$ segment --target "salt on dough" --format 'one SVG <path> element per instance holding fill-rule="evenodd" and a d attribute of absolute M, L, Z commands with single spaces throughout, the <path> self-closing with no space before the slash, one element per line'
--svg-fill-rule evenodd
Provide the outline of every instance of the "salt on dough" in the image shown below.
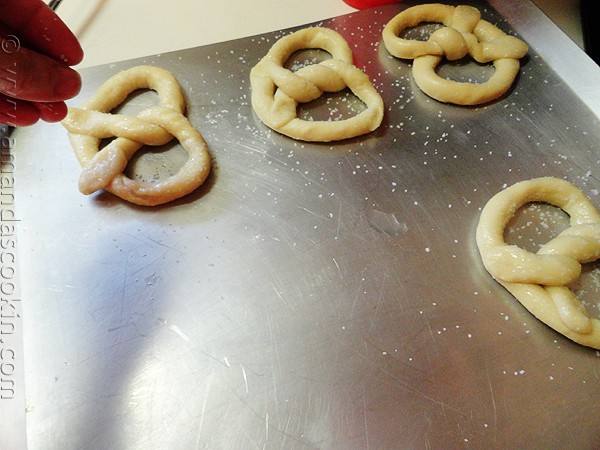
<path fill-rule="evenodd" d="M 334 30 L 321 27 L 311 27 L 297 31 L 278 40 L 251 71 L 252 103 L 255 112 L 263 123 L 274 130 L 297 140 L 326 142 L 347 139 L 368 133 L 378 128 L 382 121 L 384 108 L 383 101 L 366 74 L 353 65 L 353 58 L 351 50 L 344 38 Z M 351 118 L 333 121 L 313 121 L 303 120 L 297 117 L 297 107 L 299 103 L 309 102 L 319 97 L 325 92 L 337 92 L 347 87 L 366 105 L 366 109 Z M 319 63 L 306 66 L 294 72 L 283 67 L 285 63 L 293 53 L 303 49 L 322 49 L 331 54 L 332 58 Z"/>
<path fill-rule="evenodd" d="M 476 240 L 484 265 L 490 274 L 511 293 L 537 318 L 568 338 L 583 345 L 600 349 L 600 321 L 588 315 L 582 303 L 568 287 L 579 278 L 582 264 L 600 259 L 600 214 L 591 202 L 582 192 L 569 182 L 554 177 L 544 177 L 516 183 L 493 196 L 483 208 L 476 232 Z M 519 208 L 531 202 L 543 202 L 559 207 L 570 216 L 570 227 L 544 245 L 534 254 L 514 245 L 508 245 L 504 239 L 505 228 Z"/>
<path fill-rule="evenodd" d="M 69 138 L 75 154 L 83 169 L 79 182 L 79 188 L 82 193 L 89 194 L 104 189 L 134 204 L 152 206 L 166 203 L 187 195 L 204 183 L 210 171 L 211 163 L 207 146 L 200 132 L 194 128 L 184 114 L 186 103 L 179 84 L 173 75 L 166 70 L 151 66 L 137 66 L 119 73 L 107 80 L 92 97 L 77 108 L 71 108 L 62 123 L 69 133 Z M 153 182 L 144 182 L 129 178 L 123 172 L 132 156 L 144 145 L 163 145 L 169 142 L 176 137 L 188 154 L 187 162 L 173 176 Z M 136 117 L 109 113 L 124 101 L 133 92 L 141 89 L 152 89 L 158 93 L 160 105 L 142 111 Z M 101 139 L 115 137 L 107 146 L 100 150 Z"/>
<path fill-rule="evenodd" d="M 382 36 L 385 47 L 393 56 L 404 59 L 413 59 L 413 77 L 420 89 L 428 95 L 442 102 L 463 105 L 477 105 L 497 99 L 506 93 L 514 81 L 519 71 L 520 65 L 519 61 L 528 51 L 528 46 L 517 38 L 506 34 L 495 26 L 481 18 L 479 10 L 473 7 L 464 5 L 454 6 L 439 4 L 425 4 L 408 8 L 397 15 L 385 25 Z M 444 56 L 449 60 L 458 60 L 468 55 L 480 63 L 493 62 L 495 70 L 493 75 L 483 83 L 458 82 L 440 77 L 436 72 L 436 68 Z M 426 22 L 431 23 L 440 23 L 446 26 L 433 32 L 426 42 L 398 37 L 404 30 Z"/>

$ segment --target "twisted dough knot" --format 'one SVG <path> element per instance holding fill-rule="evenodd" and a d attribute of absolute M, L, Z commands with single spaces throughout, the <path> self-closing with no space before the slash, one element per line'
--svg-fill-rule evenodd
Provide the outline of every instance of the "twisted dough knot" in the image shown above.
<path fill-rule="evenodd" d="M 313 27 L 295 32 L 280 39 L 251 71 L 252 101 L 253 108 L 263 123 L 276 131 L 293 138 L 306 141 L 334 141 L 358 136 L 374 130 L 380 125 L 383 117 L 383 102 L 366 74 L 353 65 L 352 52 L 343 37 L 336 32 L 327 28 Z M 297 117 L 297 104 L 313 101 L 325 92 L 337 92 L 347 87 L 366 104 L 367 108 L 351 118 L 335 121 L 307 121 Z M 322 49 L 331 54 L 332 58 L 319 63 L 306 66 L 294 72 L 282 67 L 292 54 L 300 49 Z"/>
<path fill-rule="evenodd" d="M 317 64 L 313 64 L 302 68 L 294 72 L 284 68 L 272 61 L 265 62 L 268 72 L 276 86 L 284 93 L 299 103 L 304 103 L 309 102 L 318 98 L 325 92 L 336 92 L 345 88 L 346 84 L 343 79 L 339 74 L 343 63 L 339 60 L 327 60 Z"/>
<path fill-rule="evenodd" d="M 519 70 L 519 60 L 527 53 L 528 47 L 524 42 L 512 36 L 507 35 L 495 26 L 480 18 L 480 12 L 475 8 L 463 5 L 453 6 L 438 4 L 428 4 L 411 7 L 398 14 L 385 26 L 382 36 L 387 50 L 394 56 L 405 59 L 414 59 L 413 74 L 416 83 L 425 93 L 439 101 L 464 105 L 474 105 L 490 101 L 500 97 L 509 89 Z M 449 60 L 457 60 L 463 58 L 468 55 L 480 63 L 494 62 L 495 71 L 491 78 L 483 83 L 461 83 L 439 77 L 434 70 L 444 56 Z M 408 28 L 414 27 L 424 22 L 441 23 L 446 26 L 432 33 L 427 41 L 421 41 L 399 38 L 398 35 Z"/>
<path fill-rule="evenodd" d="M 120 73 L 107 80 L 92 97 L 78 108 L 69 108 L 69 113 L 62 123 L 69 132 L 69 139 L 83 170 L 78 184 L 81 193 L 88 194 L 104 189 L 130 202 L 140 205 L 152 206 L 169 202 L 190 193 L 204 182 L 210 172 L 210 159 L 205 141 L 184 115 L 185 101 L 177 80 L 166 70 L 149 66 L 138 66 Z M 144 182 L 131 179 L 122 173 L 133 156 L 143 145 L 159 146 L 169 143 L 175 136 L 188 153 L 188 159 L 175 175 L 156 182 Z M 158 93 L 160 105 L 144 110 L 135 117 L 109 113 L 126 100 L 129 94 L 139 89 L 152 89 Z M 101 138 L 117 137 L 105 147 L 100 151 Z"/>
<path fill-rule="evenodd" d="M 492 197 L 482 211 L 476 234 L 477 243 L 484 265 L 490 274 L 519 300 L 534 315 L 548 325 L 576 342 L 600 349 L 600 321 L 588 316 L 582 304 L 568 286 L 577 280 L 581 273 L 581 265 L 600 259 L 600 215 L 588 198 L 573 185 L 561 179 L 546 177 L 517 183 Z M 545 202 L 561 208 L 570 216 L 571 226 L 542 247 L 534 254 L 516 246 L 506 244 L 504 240 L 504 230 L 509 221 L 520 207 L 531 202 Z"/>

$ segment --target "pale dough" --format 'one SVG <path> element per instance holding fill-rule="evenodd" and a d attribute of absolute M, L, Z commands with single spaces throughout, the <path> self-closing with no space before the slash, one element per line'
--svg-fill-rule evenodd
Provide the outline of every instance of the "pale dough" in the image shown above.
<path fill-rule="evenodd" d="M 210 171 L 211 162 L 206 143 L 201 135 L 190 123 L 184 115 L 186 102 L 178 82 L 170 72 L 154 66 L 137 66 L 117 74 L 105 82 L 94 95 L 78 108 L 69 108 L 69 113 L 62 123 L 69 132 L 69 139 L 76 155 L 83 168 L 79 183 L 80 192 L 90 194 L 100 189 L 104 189 L 134 204 L 152 206 L 167 203 L 190 193 L 204 183 Z M 176 137 L 188 154 L 188 159 L 178 172 L 171 177 L 153 182 L 143 182 L 129 178 L 122 173 L 131 157 L 144 145 L 164 145 Z M 133 92 L 140 89 L 152 89 L 158 93 L 160 105 L 143 111 L 136 117 L 113 114 L 109 113 L 119 105 Z M 118 137 L 100 151 L 99 146 L 102 138 Z"/>
<path fill-rule="evenodd" d="M 557 178 L 547 177 L 519 182 L 500 192 L 491 198 L 482 211 L 476 233 L 476 240 L 484 265 L 490 274 L 522 303 L 537 318 L 565 336 L 580 344 L 600 349 L 600 321 L 588 316 L 582 304 L 568 286 L 580 277 L 581 264 L 600 259 L 600 214 L 587 197 L 571 183 Z M 570 216 L 570 227 L 546 244 L 535 254 L 513 245 L 505 244 L 504 235 L 505 228 L 519 208 L 531 202 L 543 202 L 559 207 Z"/>
<path fill-rule="evenodd" d="M 397 15 L 385 26 L 382 35 L 385 47 L 394 56 L 404 59 L 414 59 L 412 72 L 416 84 L 428 95 L 442 102 L 464 105 L 475 105 L 485 103 L 500 97 L 508 91 L 518 73 L 520 65 L 519 61 L 528 51 L 528 46 L 522 41 L 505 33 L 490 23 L 480 18 L 480 11 L 473 7 L 464 5 L 454 6 L 439 4 L 426 4 L 408 8 Z M 468 54 L 480 63 L 493 62 L 495 70 L 493 75 L 483 83 L 458 82 L 440 77 L 435 70 L 444 56 L 449 60 L 459 60 Z M 446 26 L 433 32 L 427 41 L 422 41 L 399 38 L 403 30 L 425 23 L 440 23 Z"/>
<path fill-rule="evenodd" d="M 251 71 L 252 103 L 254 110 L 262 122 L 269 127 L 283 134 L 298 140 L 327 142 L 346 139 L 368 133 L 378 128 L 382 121 L 384 108 L 382 99 L 366 74 L 353 65 L 352 53 L 345 39 L 338 33 L 330 29 L 319 27 L 312 27 L 297 31 L 278 40 L 269 51 Z M 303 120 L 297 117 L 297 103 L 304 103 L 314 100 L 326 92 L 337 92 L 347 87 L 368 107 L 358 114 L 348 119 L 332 121 L 313 121 Z M 300 49 L 322 49 L 331 54 L 332 58 L 317 64 L 306 66 L 294 72 L 282 67 L 292 54 Z"/>

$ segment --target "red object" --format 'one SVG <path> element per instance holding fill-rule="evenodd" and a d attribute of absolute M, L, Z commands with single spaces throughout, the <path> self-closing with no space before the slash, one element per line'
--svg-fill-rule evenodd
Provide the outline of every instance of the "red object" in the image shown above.
<path fill-rule="evenodd" d="M 365 9 L 371 7 L 397 2 L 399 0 L 345 0 L 343 1 L 352 7 L 359 9 Z"/>

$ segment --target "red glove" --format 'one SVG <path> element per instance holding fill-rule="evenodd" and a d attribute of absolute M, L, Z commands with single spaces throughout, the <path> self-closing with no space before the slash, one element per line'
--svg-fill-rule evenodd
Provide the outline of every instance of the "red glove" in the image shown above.
<path fill-rule="evenodd" d="M 349 6 L 359 9 L 365 9 L 370 7 L 383 5 L 395 2 L 399 0 L 344 0 Z"/>
<path fill-rule="evenodd" d="M 77 39 L 66 26 L 47 5 L 40 0 L 0 0 L 0 123 L 16 126 L 31 125 L 40 119 L 51 122 L 61 120 L 68 113 L 64 100 L 76 96 L 81 87 L 81 79 L 77 72 L 69 67 L 79 63 L 83 57 L 83 52 Z"/>

